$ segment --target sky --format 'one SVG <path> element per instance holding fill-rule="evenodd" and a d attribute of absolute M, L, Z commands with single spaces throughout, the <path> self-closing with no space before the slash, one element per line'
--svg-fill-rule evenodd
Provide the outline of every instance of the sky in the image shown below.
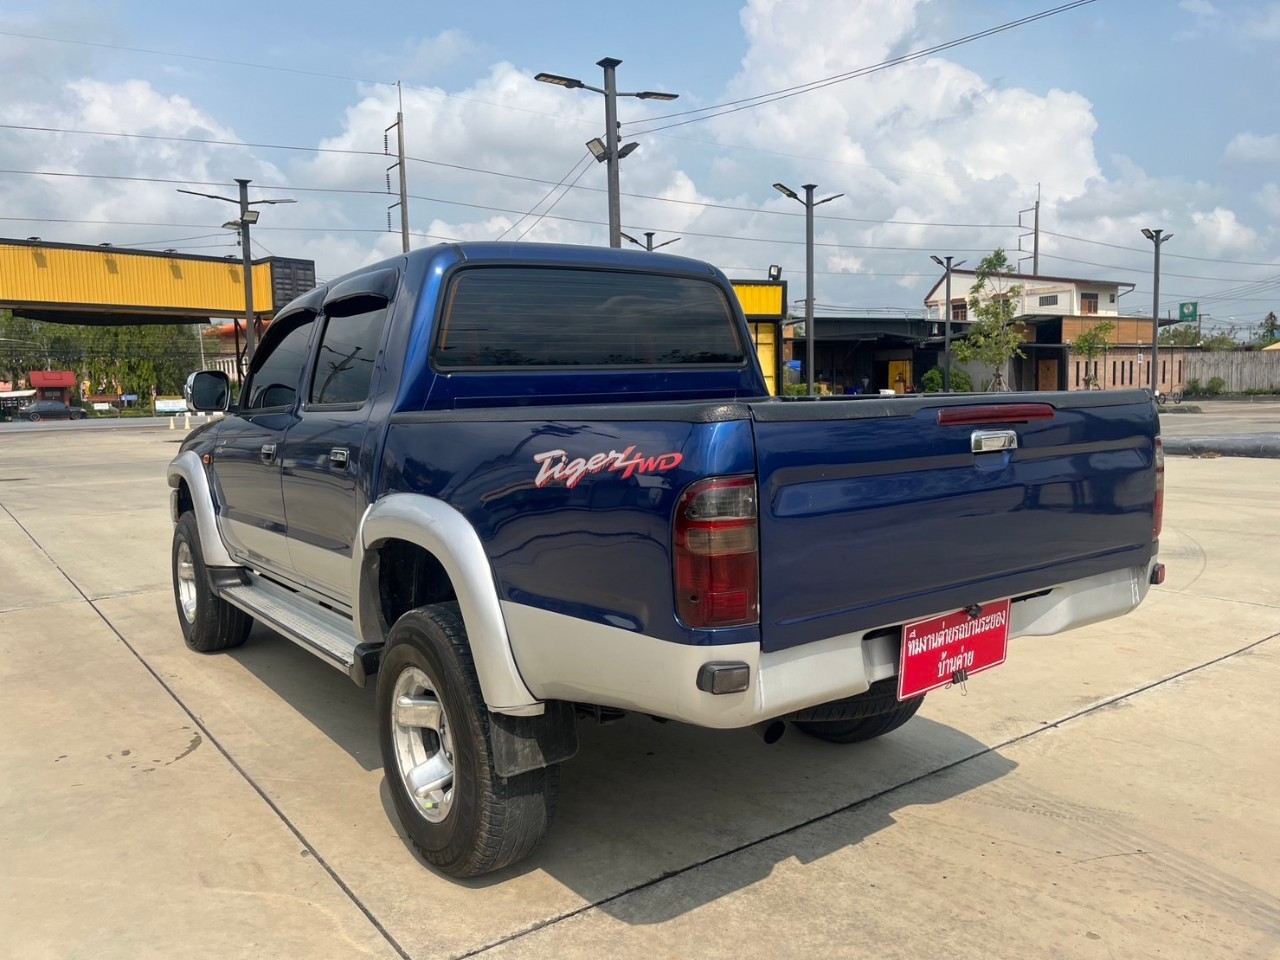
<path fill-rule="evenodd" d="M 712 261 L 734 279 L 760 279 L 777 263 L 798 312 L 804 296 L 804 208 L 770 186 L 818 184 L 817 196 L 844 195 L 817 210 L 814 295 L 819 314 L 916 310 L 939 273 L 930 254 L 976 262 L 999 246 L 1015 261 L 1031 255 L 1029 207 L 1041 199 L 1040 273 L 1134 283 L 1120 302 L 1124 314 L 1151 315 L 1153 253 L 1140 228 L 1160 227 L 1175 235 L 1163 248 L 1160 311 L 1196 299 L 1210 326 L 1246 332 L 1280 302 L 1280 2 L 1273 0 L 1101 0 L 871 73 L 733 112 L 706 109 L 873 66 L 1060 6 L 1060 0 L 654 0 L 641 4 L 497 0 L 463 5 L 387 2 L 362 10 L 334 2 L 194 5 L 135 0 L 8 0 L 0 14 L 0 236 L 235 255 L 231 205 L 178 193 L 177 187 L 227 194 L 237 177 L 253 179 L 252 197 L 296 198 L 297 204 L 263 207 L 252 252 L 313 259 L 323 278 L 399 253 L 400 235 L 387 232 L 385 131 L 403 101 L 412 245 L 484 239 L 606 244 L 605 166 L 588 159 L 585 142 L 604 133 L 602 97 L 533 81 L 540 70 L 602 84 L 598 59 L 616 57 L 620 89 L 676 92 L 676 102 L 620 100 L 623 141 L 640 145 L 621 164 L 623 230 L 637 239 L 679 240 L 663 251 Z"/>

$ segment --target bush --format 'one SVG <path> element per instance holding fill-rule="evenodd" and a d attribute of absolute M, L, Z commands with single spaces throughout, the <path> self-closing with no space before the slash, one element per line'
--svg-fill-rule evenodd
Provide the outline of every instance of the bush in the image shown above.
<path fill-rule="evenodd" d="M 786 384 L 784 387 L 784 396 L 805 396 L 807 393 L 807 383 L 797 383 L 795 384 Z"/>
<path fill-rule="evenodd" d="M 1186 382 L 1184 390 L 1184 395 L 1191 396 L 1196 396 L 1203 395 L 1204 392 L 1198 378 L 1193 378 Z"/>
<path fill-rule="evenodd" d="M 920 386 L 922 392 L 928 393 L 941 392 L 943 383 L 943 371 L 938 367 L 934 367 L 921 377 Z M 951 373 L 951 385 L 954 392 L 973 392 L 972 380 L 965 371 L 954 368 Z"/>
<path fill-rule="evenodd" d="M 1226 386 L 1226 381 L 1220 377 L 1214 377 L 1210 379 L 1205 387 L 1205 393 L 1210 396 L 1217 396 L 1221 394 Z"/>

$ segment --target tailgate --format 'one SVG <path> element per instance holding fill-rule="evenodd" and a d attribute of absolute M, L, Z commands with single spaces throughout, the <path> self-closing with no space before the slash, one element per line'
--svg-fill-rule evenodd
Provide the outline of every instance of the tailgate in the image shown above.
<path fill-rule="evenodd" d="M 813 400 L 769 400 L 752 403 L 760 492 L 761 624 L 763 648 L 773 650 L 1027 593 L 1115 569 L 1144 565 L 1153 553 L 1155 407 L 1148 394 L 1128 391 Z M 1016 449 L 974 453 L 974 433 L 1014 433 Z"/>

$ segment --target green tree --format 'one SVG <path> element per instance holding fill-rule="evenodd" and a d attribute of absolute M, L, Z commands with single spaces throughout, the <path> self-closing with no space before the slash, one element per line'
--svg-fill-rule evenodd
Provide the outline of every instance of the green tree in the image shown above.
<path fill-rule="evenodd" d="M 1077 336 L 1071 346 L 1072 352 L 1085 360 L 1086 375 L 1084 379 L 1085 388 L 1089 389 L 1098 386 L 1096 379 L 1092 372 L 1094 361 L 1104 354 L 1109 344 L 1109 337 L 1116 327 L 1111 321 L 1105 321 L 1092 326 Z"/>
<path fill-rule="evenodd" d="M 983 258 L 976 269 L 976 279 L 970 290 L 969 313 L 974 318 L 965 337 L 953 344 L 953 355 L 960 363 L 967 364 L 976 361 L 994 369 L 991 390 L 998 391 L 1006 389 L 1003 376 L 1003 365 L 1012 358 L 1025 356 L 1021 349 L 1024 339 L 1025 324 L 1015 318 L 1022 290 L 1020 285 L 1012 283 L 1012 271 L 1004 249 L 998 248 L 990 255 Z"/>
<path fill-rule="evenodd" d="M 1200 334 L 1196 324 L 1176 324 L 1160 331 L 1159 342 L 1162 346 L 1197 346 Z"/>
<path fill-rule="evenodd" d="M 1259 328 L 1260 338 L 1262 346 L 1267 346 L 1280 340 L 1280 322 L 1275 311 L 1270 311 L 1262 321 Z"/>
<path fill-rule="evenodd" d="M 200 367 L 200 329 L 189 325 L 144 324 L 115 326 L 58 324 L 31 320 L 11 313 L 0 313 L 0 378 L 9 379 L 25 378 L 31 370 L 56 369 L 72 370 L 80 380 L 88 380 L 93 391 L 131 393 L 149 397 L 153 386 L 161 394 L 178 394 L 187 375 Z"/>

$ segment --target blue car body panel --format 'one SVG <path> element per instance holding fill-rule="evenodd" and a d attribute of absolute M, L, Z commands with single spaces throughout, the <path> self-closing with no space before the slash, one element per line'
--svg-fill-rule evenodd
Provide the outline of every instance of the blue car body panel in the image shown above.
<path fill-rule="evenodd" d="M 349 556 L 356 522 L 367 505 L 390 493 L 415 493 L 444 500 L 469 519 L 488 553 L 499 598 L 681 644 L 759 643 L 770 651 L 1009 596 L 1019 596 L 1092 574 L 1143 565 L 1152 557 L 1155 410 L 1143 392 L 841 399 L 822 402 L 769 398 L 733 290 L 720 272 L 704 263 L 640 251 L 547 245 L 457 244 L 423 249 L 394 260 L 402 275 L 373 379 L 372 394 L 357 416 L 335 419 L 334 432 L 300 429 L 291 448 L 289 426 L 310 416 L 301 400 L 284 424 L 284 515 L 254 518 L 273 529 L 285 522 L 295 542 Z M 453 273 L 488 264 L 636 271 L 703 279 L 720 286 L 734 309 L 747 364 L 682 368 L 441 370 L 431 360 L 434 331 Z M 722 630 L 690 630 L 675 617 L 671 533 L 679 494 L 698 479 L 753 474 L 759 481 L 761 624 Z M 1032 400 L 1054 404 L 1054 418 L 1016 425 L 1018 449 L 993 455 L 971 453 L 972 426 L 939 426 L 940 407 Z M 610 455 L 619 467 L 588 472 L 574 483 L 546 472 L 559 450 L 567 461 Z M 280 474 L 253 470 L 247 448 L 244 468 L 264 483 L 262 503 L 280 503 Z M 336 443 L 352 447 L 348 468 L 332 472 L 325 451 Z M 210 450 L 221 433 L 245 432 L 226 425 L 187 446 Z M 221 511 L 240 509 L 240 500 L 218 493 Z M 352 515 L 335 518 L 341 500 Z"/>

